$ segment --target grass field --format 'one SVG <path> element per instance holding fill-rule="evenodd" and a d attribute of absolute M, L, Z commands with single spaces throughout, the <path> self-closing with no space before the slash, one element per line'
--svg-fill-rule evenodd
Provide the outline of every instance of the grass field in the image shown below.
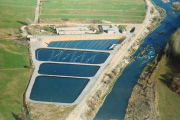
<path fill-rule="evenodd" d="M 25 90 L 31 75 L 31 70 L 26 68 L 24 68 L 24 66 L 29 65 L 30 61 L 29 60 L 29 55 L 28 50 L 25 46 L 21 46 L 13 43 L 6 40 L 0 40 L 0 120 L 11 120 L 15 119 L 12 117 L 20 113 L 23 108 L 23 94 Z"/>
<path fill-rule="evenodd" d="M 34 20 L 35 9 L 37 1 L 35 0 L 1 0 L 0 3 L 0 28 L 17 28 L 21 26 L 26 23 L 26 18 L 28 18 L 32 20 L 33 22 Z"/>
<path fill-rule="evenodd" d="M 172 92 L 167 85 L 169 82 L 172 76 L 176 73 L 180 71 L 180 64 L 172 60 L 167 58 L 163 58 L 161 61 L 160 65 L 159 65 L 157 70 L 154 76 L 153 76 L 152 80 L 157 83 L 158 101 L 158 106 L 160 118 L 162 120 L 179 120 L 180 116 L 180 96 L 176 93 Z"/>
<path fill-rule="evenodd" d="M 128 1 L 122 0 L 90 0 L 92 1 L 84 0 L 65 0 L 67 1 L 59 0 L 61 1 L 54 0 L 50 0 L 50 2 L 43 2 L 42 5 L 40 17 L 42 19 L 52 19 L 53 22 L 53 19 L 63 18 L 72 19 L 76 19 L 77 23 L 80 19 L 90 19 L 86 21 L 95 20 L 102 20 L 114 22 L 118 23 L 127 23 L 125 22 L 132 23 L 140 23 L 143 21 L 145 14 L 146 11 L 145 4 L 144 0 L 126 0 Z"/>
<path fill-rule="evenodd" d="M 16 119 L 13 117 L 20 113 L 23 108 L 23 94 L 25 90 L 29 80 L 32 73 L 33 72 L 29 69 L 23 67 L 26 66 L 30 64 L 28 49 L 27 47 L 18 45 L 11 42 L 7 40 L 0 40 L 0 120 L 11 120 Z M 0 38 L 2 38 L 13 37 L 9 34 L 19 34 L 19 27 L 25 24 L 27 24 L 27 18 L 31 19 L 33 21 L 34 19 L 35 9 L 37 1 L 35 0 L 1 0 L 0 3 Z"/>
<path fill-rule="evenodd" d="M 0 69 L 15 68 L 23 68 L 25 66 L 29 65 L 29 58 L 28 49 L 26 47 L 15 44 L 13 44 L 9 41 L 4 41 L 6 40 L 2 41 L 1 39 L 0 44 Z M 1 46 L 3 45 L 4 47 Z M 13 63 L 12 61 L 13 59 Z"/>

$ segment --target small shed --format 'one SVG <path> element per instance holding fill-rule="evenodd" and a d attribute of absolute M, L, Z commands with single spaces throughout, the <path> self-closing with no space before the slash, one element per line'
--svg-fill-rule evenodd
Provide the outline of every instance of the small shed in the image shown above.
<path fill-rule="evenodd" d="M 116 33 L 115 32 L 115 30 L 113 29 L 107 29 L 107 33 L 110 34 Z"/>
<path fill-rule="evenodd" d="M 30 35 L 27 35 L 27 38 L 29 39 L 34 36 Z"/>
<path fill-rule="evenodd" d="M 37 42 L 37 38 L 35 37 L 30 37 L 30 42 Z"/>
<path fill-rule="evenodd" d="M 125 29 L 121 29 L 121 33 L 124 34 L 126 33 L 126 30 Z"/>

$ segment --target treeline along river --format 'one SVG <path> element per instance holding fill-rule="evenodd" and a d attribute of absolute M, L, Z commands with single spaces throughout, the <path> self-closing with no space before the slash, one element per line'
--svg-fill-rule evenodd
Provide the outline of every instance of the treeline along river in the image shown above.
<path fill-rule="evenodd" d="M 114 87 L 111 92 L 107 97 L 103 105 L 100 109 L 95 118 L 95 120 L 103 120 L 116 119 L 120 120 L 124 119 L 125 114 L 129 99 L 132 91 L 142 71 L 147 64 L 147 63 L 151 62 L 160 51 L 161 50 L 165 47 L 166 42 L 166 38 L 168 37 L 175 32 L 176 29 L 180 27 L 180 11 L 175 11 L 170 9 L 171 3 L 172 2 L 180 2 L 179 0 L 172 0 L 168 3 L 163 3 L 162 0 L 152 0 L 155 4 L 161 7 L 166 10 L 167 15 L 165 19 L 161 23 L 161 25 L 145 38 L 144 42 L 133 56 L 135 61 L 128 65 L 124 70 L 122 74 L 118 79 L 115 84 Z M 146 51 L 142 54 L 140 52 L 144 50 Z"/>

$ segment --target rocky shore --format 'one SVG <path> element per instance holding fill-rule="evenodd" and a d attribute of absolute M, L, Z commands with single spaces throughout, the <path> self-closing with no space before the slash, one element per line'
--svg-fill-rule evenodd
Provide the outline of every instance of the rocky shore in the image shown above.
<path fill-rule="evenodd" d="M 133 89 L 133 91 L 129 100 L 127 110 L 126 108 L 126 112 L 124 120 L 133 120 L 131 119 L 138 120 L 146 120 L 146 119 L 150 120 L 154 120 L 158 119 L 157 102 L 158 102 L 157 100 L 158 98 L 156 90 L 156 84 L 150 80 L 150 78 L 155 70 L 155 69 L 158 65 L 159 59 L 161 57 L 157 56 L 156 58 L 145 67 L 137 83 Z"/>
<path fill-rule="evenodd" d="M 173 10 L 177 10 L 176 11 L 180 10 L 180 2 L 172 2 L 172 5 L 169 7 Z"/>
<path fill-rule="evenodd" d="M 171 2 L 170 1 L 170 0 L 161 0 L 165 3 Z"/>

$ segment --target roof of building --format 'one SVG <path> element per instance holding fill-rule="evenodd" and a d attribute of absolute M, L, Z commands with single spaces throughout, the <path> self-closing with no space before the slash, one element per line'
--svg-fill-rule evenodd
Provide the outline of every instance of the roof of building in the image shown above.
<path fill-rule="evenodd" d="M 116 31 L 113 29 L 107 29 L 107 31 Z"/>
<path fill-rule="evenodd" d="M 30 39 L 37 39 L 37 37 L 30 37 Z"/>
<path fill-rule="evenodd" d="M 56 28 L 56 30 L 76 30 L 85 29 L 89 29 L 86 27 L 59 27 L 61 28 Z"/>
<path fill-rule="evenodd" d="M 37 40 L 37 38 L 35 37 L 30 37 L 30 41 L 36 42 Z"/>

